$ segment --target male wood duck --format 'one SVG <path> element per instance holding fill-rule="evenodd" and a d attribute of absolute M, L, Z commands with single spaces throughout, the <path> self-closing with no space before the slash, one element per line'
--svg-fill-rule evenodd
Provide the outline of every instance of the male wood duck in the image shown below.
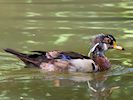
<path fill-rule="evenodd" d="M 27 67 L 31 67 L 32 66 L 40 68 L 45 71 L 47 72 L 52 71 L 59 71 L 78 72 L 92 72 L 103 71 L 109 69 L 111 66 L 109 60 L 105 56 L 104 54 L 106 50 L 111 49 L 116 49 L 123 50 L 125 49 L 120 46 L 117 46 L 116 44 L 116 40 L 112 35 L 108 34 L 100 34 L 95 37 L 95 38 L 92 42 L 92 47 L 89 53 L 88 52 L 88 56 L 83 55 L 76 52 L 68 51 L 60 51 L 56 50 L 47 52 L 45 51 L 31 51 L 35 53 L 33 54 L 27 54 L 21 53 L 9 48 L 5 49 L 3 49 L 7 52 L 15 55 L 26 64 Z"/>

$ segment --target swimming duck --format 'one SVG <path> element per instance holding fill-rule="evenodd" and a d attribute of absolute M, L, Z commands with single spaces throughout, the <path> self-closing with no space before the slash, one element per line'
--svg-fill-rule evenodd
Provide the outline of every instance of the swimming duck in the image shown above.
<path fill-rule="evenodd" d="M 5 49 L 3 49 L 7 52 L 15 55 L 25 63 L 28 67 L 32 66 L 40 68 L 45 71 L 47 72 L 52 71 L 66 71 L 73 72 L 71 71 L 78 72 L 92 72 L 103 71 L 109 69 L 111 66 L 109 61 L 105 55 L 104 53 L 109 49 L 116 49 L 123 50 L 125 49 L 120 46 L 117 46 L 116 41 L 116 40 L 112 35 L 108 34 L 100 34 L 95 37 L 92 42 L 92 47 L 90 51 L 87 56 L 84 55 L 76 52 L 68 51 L 60 51 L 56 50 L 52 51 L 45 52 L 47 51 L 31 51 L 35 53 L 33 54 L 27 54 L 21 53 L 9 48 Z"/>

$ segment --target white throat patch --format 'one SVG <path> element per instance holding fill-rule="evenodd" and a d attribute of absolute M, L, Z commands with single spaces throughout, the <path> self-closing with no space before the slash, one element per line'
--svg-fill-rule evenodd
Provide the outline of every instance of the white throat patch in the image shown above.
<path fill-rule="evenodd" d="M 107 44 L 104 43 L 103 46 L 103 48 L 105 51 L 108 50 Z"/>

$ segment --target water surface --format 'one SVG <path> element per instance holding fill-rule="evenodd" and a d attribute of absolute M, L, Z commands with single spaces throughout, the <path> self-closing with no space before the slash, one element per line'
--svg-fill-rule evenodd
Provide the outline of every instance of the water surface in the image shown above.
<path fill-rule="evenodd" d="M 19 100 L 21 96 L 25 100 L 90 100 L 126 100 L 124 99 L 133 100 L 132 92 L 133 94 L 133 67 L 133 50 L 132 52 L 133 44 L 133 32 L 132 28 L 133 24 L 133 1 L 131 0 L 77 0 L 0 0 L 0 100 Z M 109 71 L 97 73 L 45 73 L 38 69 L 28 69 L 24 68 L 24 64 L 19 60 L 15 57 L 6 53 L 1 49 L 6 48 L 13 48 L 20 51 L 25 52 L 35 50 L 51 50 L 55 49 L 62 50 L 70 50 L 85 54 L 86 56 L 89 50 L 90 39 L 100 33 L 111 34 L 115 36 L 118 44 L 122 45 L 126 50 L 121 52 L 114 50 L 108 51 L 106 54 L 111 61 L 112 67 Z"/>

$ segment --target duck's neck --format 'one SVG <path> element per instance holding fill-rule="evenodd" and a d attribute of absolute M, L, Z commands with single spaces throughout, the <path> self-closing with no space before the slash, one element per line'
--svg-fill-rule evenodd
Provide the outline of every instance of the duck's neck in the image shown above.
<path fill-rule="evenodd" d="M 106 58 L 103 52 L 97 52 L 93 54 L 92 57 L 92 58 L 97 65 L 100 72 L 101 71 L 106 70 L 110 68 L 111 66 L 109 60 L 108 61 L 107 56 Z"/>

